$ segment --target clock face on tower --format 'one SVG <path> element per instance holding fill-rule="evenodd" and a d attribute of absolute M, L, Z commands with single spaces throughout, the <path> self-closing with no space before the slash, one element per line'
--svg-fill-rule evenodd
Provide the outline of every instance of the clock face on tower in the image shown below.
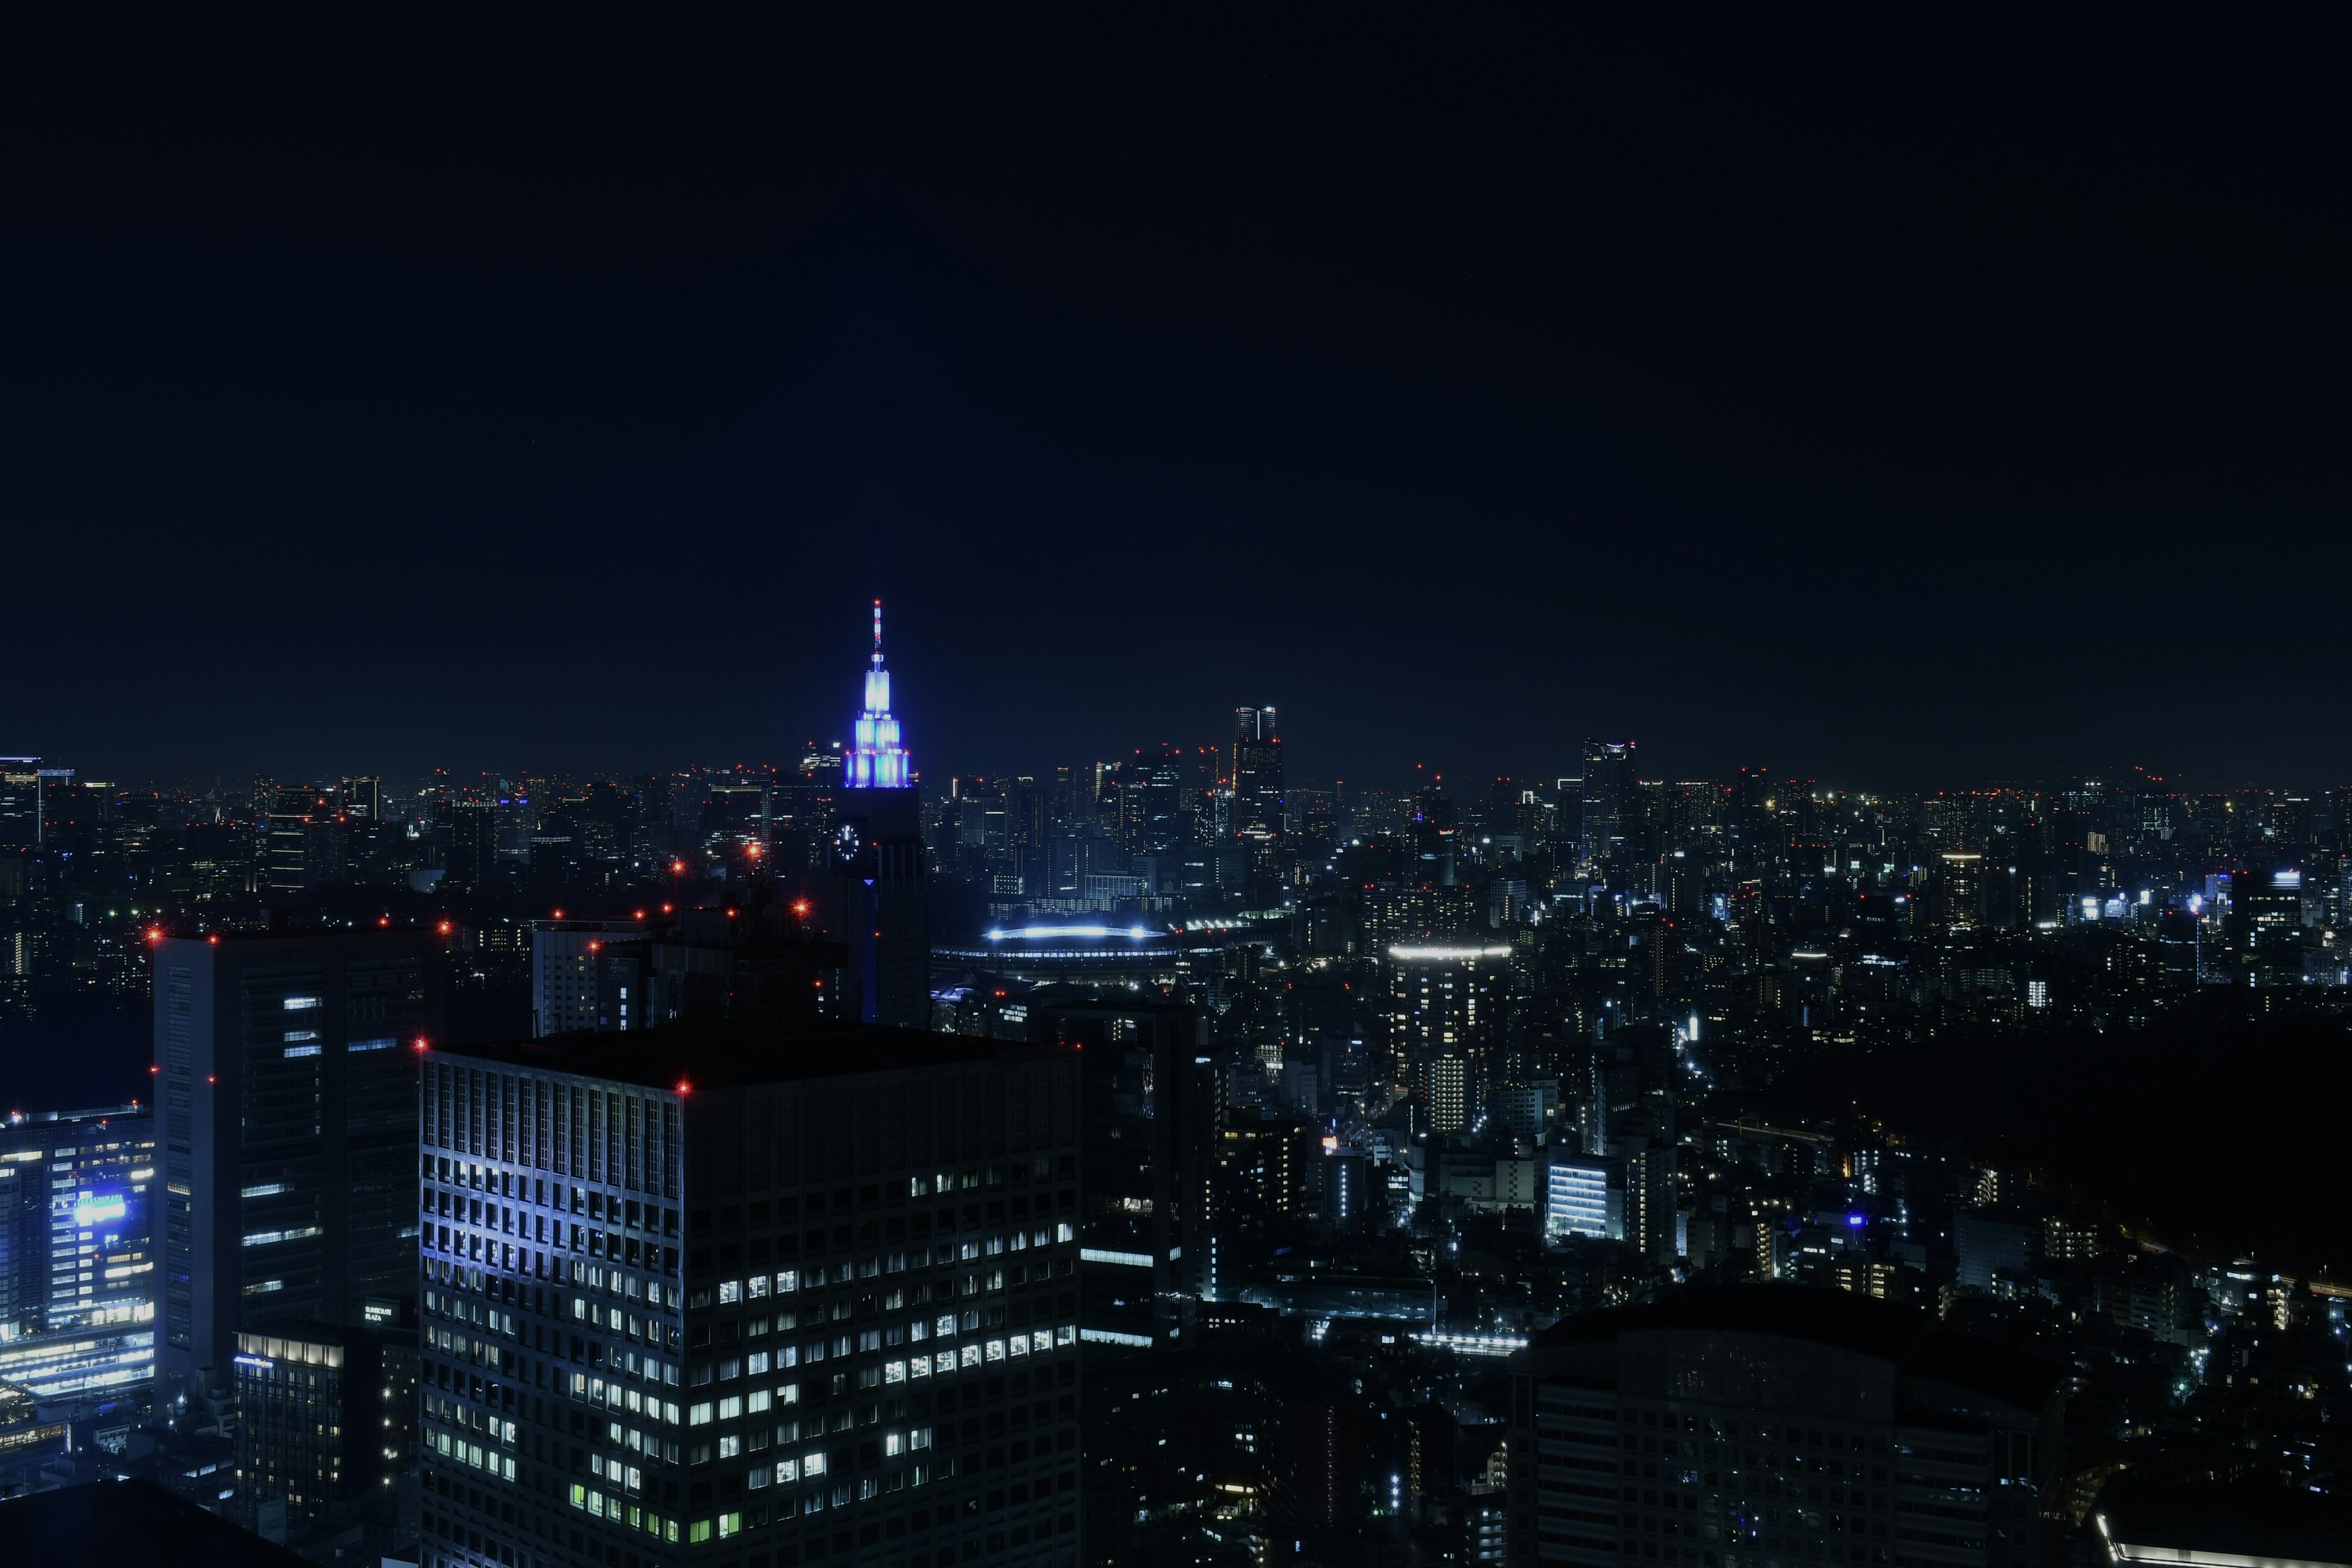
<path fill-rule="evenodd" d="M 855 823 L 843 823 L 838 828 L 835 835 L 836 856 L 845 860 L 854 859 L 861 847 L 861 837 Z"/>

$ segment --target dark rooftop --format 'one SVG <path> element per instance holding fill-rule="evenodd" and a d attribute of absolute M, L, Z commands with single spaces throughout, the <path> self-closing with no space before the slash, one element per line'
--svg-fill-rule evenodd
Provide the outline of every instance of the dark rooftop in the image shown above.
<path fill-rule="evenodd" d="M 1905 1364 L 1906 1374 L 1991 1394 L 2016 1407 L 2027 1410 L 2038 1409 L 2065 1375 L 2059 1367 L 2040 1356 L 1938 1325 L 1918 1345 Z"/>
<path fill-rule="evenodd" d="M 1751 1333 L 1796 1340 L 1842 1349 L 1898 1363 L 1903 1373 L 1980 1392 L 2028 1411 L 2038 1409 L 2062 1380 L 2061 1369 L 2033 1355 L 1949 1330 L 1916 1309 L 1847 1291 L 1788 1284 L 1691 1285 L 1650 1302 L 1567 1317 L 1533 1339 L 1531 1350 L 1612 1341 L 1625 1332 L 1666 1330 Z"/>
<path fill-rule="evenodd" d="M 1623 1332 L 1668 1329 L 1749 1332 L 1823 1344 L 1892 1360 L 1899 1359 L 1926 1337 L 1931 1320 L 1912 1308 L 1846 1291 L 1791 1285 L 1731 1284 L 1687 1286 L 1653 1301 L 1567 1317 L 1535 1338 L 1534 1349 L 1614 1339 Z"/>
<path fill-rule="evenodd" d="M 37 1492 L 0 1502 L 0 1539 L 7 1542 L 7 1561 L 23 1568 L 303 1568 L 303 1558 L 142 1479 L 108 1480 Z"/>
<path fill-rule="evenodd" d="M 2108 1483 L 2095 1510 L 2127 1560 L 2187 1561 L 2181 1554 L 2267 1560 L 2278 1563 L 2352 1563 L 2352 1503 L 2336 1497 L 2263 1485 L 2153 1483 L 2126 1474 Z"/>
<path fill-rule="evenodd" d="M 682 1083 L 706 1089 L 864 1073 L 1037 1058 L 1063 1055 L 1066 1047 L 881 1026 L 844 1025 L 786 1031 L 678 1026 L 646 1031 L 572 1033 L 532 1039 L 435 1047 L 435 1054 L 462 1057 L 514 1067 L 604 1078 L 655 1088 L 674 1088 Z"/>

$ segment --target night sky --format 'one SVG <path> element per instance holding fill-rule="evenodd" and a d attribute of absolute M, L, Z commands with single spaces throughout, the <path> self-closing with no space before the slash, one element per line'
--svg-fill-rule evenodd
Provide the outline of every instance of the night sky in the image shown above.
<path fill-rule="evenodd" d="M 2115 14 L 2079 33 L 1980 16 L 1610 20 L 1552 5 L 1381 18 L 1344 7 L 774 8 L 509 9 L 336 6 L 154 15 L 30 5 L 0 27 L 0 537 L 10 647 L 0 745 L 128 778 L 658 767 L 789 757 L 847 729 L 870 596 L 887 598 L 900 710 L 925 773 L 1034 768 L 1219 737 L 1236 703 L 1278 705 L 1296 782 L 1569 773 L 1584 733 L 1637 736 L 1650 773 L 1694 777 L 1753 762 L 1850 786 L 1932 786 L 2145 766 L 2197 782 L 2339 783 L 2350 774 L 2347 397 L 2352 266 L 2344 42 L 2181 9 Z"/>

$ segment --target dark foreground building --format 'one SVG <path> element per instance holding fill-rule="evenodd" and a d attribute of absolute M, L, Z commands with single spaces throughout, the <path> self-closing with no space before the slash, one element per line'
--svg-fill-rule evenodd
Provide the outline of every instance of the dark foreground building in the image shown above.
<path fill-rule="evenodd" d="M 371 1305 L 398 1300 L 414 1286 L 416 1041 L 440 1038 L 446 1004 L 437 938 L 421 931 L 360 931 L 163 940 L 154 953 L 154 1061 L 160 1087 L 164 1207 L 157 1237 L 162 1255 L 158 1369 L 165 1394 L 231 1386 L 236 1332 L 278 1331 L 300 1322 L 364 1323 Z"/>
<path fill-rule="evenodd" d="M 143 1479 L 113 1479 L 30 1493 L 0 1502 L 0 1556 L 14 1568 L 304 1568 L 306 1560 Z"/>
<path fill-rule="evenodd" d="M 1076 1216 L 1078 1098 L 1076 1051 L 888 1029 L 848 1027 L 794 1038 L 685 1030 L 575 1035 L 425 1053 L 422 1115 L 424 1552 L 428 1568 L 712 1563 L 723 1568 L 976 1563 L 1076 1568 L 1077 1473 Z"/>
<path fill-rule="evenodd" d="M 413 1386 L 414 1334 L 398 1330 L 325 1323 L 296 1326 L 279 1333 L 239 1332 L 234 1363 L 238 1405 L 236 1520 L 248 1529 L 261 1530 L 269 1504 L 283 1505 L 282 1519 L 326 1521 L 390 1486 L 392 1470 L 404 1457 Z"/>
<path fill-rule="evenodd" d="M 1560 1321 L 1514 1358 L 1507 1560 L 1514 1567 L 1664 1562 L 1690 1568 L 1790 1568 L 1826 1562 L 1932 1568 L 2023 1568 L 2039 1561 L 2040 1513 L 2060 1450 L 2063 1382 L 2060 1368 L 1950 1331 L 1906 1307 L 1834 1290 L 1769 1285 L 1691 1288 L 1651 1304 L 1581 1315 Z"/>

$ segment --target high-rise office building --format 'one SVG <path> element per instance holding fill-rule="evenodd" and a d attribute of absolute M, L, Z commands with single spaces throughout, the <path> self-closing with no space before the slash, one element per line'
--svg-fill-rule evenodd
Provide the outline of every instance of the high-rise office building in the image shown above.
<path fill-rule="evenodd" d="M 341 778 L 336 798 L 345 817 L 358 820 L 379 821 L 383 819 L 383 810 L 381 776 L 376 775 L 347 775 Z"/>
<path fill-rule="evenodd" d="M 37 849 L 42 840 L 44 775 L 39 757 L 0 757 L 0 848 Z"/>
<path fill-rule="evenodd" d="M 20 1385 L 45 1402 L 137 1396 L 152 1383 L 155 1367 L 153 1199 L 159 1191 L 153 1118 L 146 1108 L 125 1106 L 66 1114 L 13 1115 L 0 1124 L 0 1383 Z"/>
<path fill-rule="evenodd" d="M 307 1324 L 275 1332 L 240 1331 L 232 1364 L 237 1404 L 236 1518 L 248 1529 L 259 1529 L 272 1504 L 283 1505 L 282 1521 L 331 1520 L 340 1504 L 355 1504 L 390 1485 L 413 1425 L 415 1338 L 413 1331 L 358 1324 Z"/>
<path fill-rule="evenodd" d="M 1945 933 L 1958 934 L 1971 931 L 1983 922 L 1984 857 L 1977 851 L 1962 850 L 1940 854 L 1937 882 L 1935 891 L 1935 924 Z"/>
<path fill-rule="evenodd" d="M 1740 1568 L 1797 1563 L 1937 1564 L 1938 1568 L 2029 1568 L 2040 1560 L 2042 1505 L 2061 1462 L 2062 1367 L 1946 1330 L 1917 1311 L 1859 1293 L 1779 1285 L 1691 1287 L 1653 1303 L 1566 1317 L 1513 1357 L 1507 1561 L 1516 1568 L 1558 1563 L 1600 1568 L 1635 1560 Z"/>
<path fill-rule="evenodd" d="M 582 1030 L 645 1028 L 651 1025 L 648 972 L 650 943 L 646 925 L 636 919 L 537 920 L 531 926 L 532 1032 L 535 1037 Z"/>
<path fill-rule="evenodd" d="M 891 714 L 888 676 L 882 664 L 880 604 L 875 602 L 875 647 L 865 681 L 865 710 L 856 722 L 857 740 L 836 809 L 833 849 L 831 923 L 847 948 L 845 983 L 849 994 L 843 1011 L 865 1022 L 926 1029 L 929 1021 L 929 849 L 922 839 L 919 795 L 897 721 Z"/>
<path fill-rule="evenodd" d="M 971 1562 L 1076 1565 L 1077 1052 L 907 1031 L 853 1028 L 791 1039 L 682 1028 L 431 1049 L 423 1056 L 424 1562 L 431 1568 L 712 1562 L 746 1567 L 876 1561 L 923 1568 Z"/>
<path fill-rule="evenodd" d="M 228 1385 L 235 1333 L 313 1321 L 362 1321 L 368 1301 L 404 1297 L 414 1285 L 416 1042 L 441 1037 L 445 1010 L 437 943 L 426 931 L 365 931 L 166 939 L 156 945 L 153 993 L 165 1205 L 161 1222 L 160 1371 L 165 1392 Z"/>
<path fill-rule="evenodd" d="M 495 799 L 452 800 L 437 812 L 436 831 L 442 843 L 447 881 L 459 889 L 478 889 L 488 885 L 497 870 L 500 851 L 500 815 L 505 808 Z"/>
<path fill-rule="evenodd" d="M 1777 795 L 1769 768 L 1759 765 L 1742 766 L 1731 786 L 1725 817 L 1734 865 L 1740 875 L 1753 875 L 1776 863 L 1780 858 L 1780 840 L 1777 815 Z"/>
<path fill-rule="evenodd" d="M 1208 1058 L 1208 1019 L 1192 1005 L 1128 994 L 1054 987 L 1031 994 L 1026 1018 L 1032 1039 L 1074 1047 L 1079 1052 L 1086 1200 L 1081 1226 L 1081 1335 L 1091 1344 L 1140 1348 L 1181 1346 L 1190 1306 L 1213 1289 L 1212 1183 L 1219 1120 L 1214 1068 Z"/>
<path fill-rule="evenodd" d="M 1271 707 L 1236 709 L 1230 766 L 1232 798 L 1230 822 L 1234 836 L 1263 842 L 1279 838 L 1283 829 L 1286 797 L 1281 741 L 1277 733 L 1276 710 Z"/>
<path fill-rule="evenodd" d="M 1589 739 L 1584 743 L 1583 776 L 1580 790 L 1582 857 L 1586 863 L 1600 870 L 1616 864 L 1624 845 L 1628 815 L 1635 809 L 1634 742 L 1599 742 Z"/>
<path fill-rule="evenodd" d="M 265 885 L 270 892 L 294 892 L 342 879 L 342 841 L 338 809 L 331 793 L 306 784 L 280 789 L 268 818 Z"/>

